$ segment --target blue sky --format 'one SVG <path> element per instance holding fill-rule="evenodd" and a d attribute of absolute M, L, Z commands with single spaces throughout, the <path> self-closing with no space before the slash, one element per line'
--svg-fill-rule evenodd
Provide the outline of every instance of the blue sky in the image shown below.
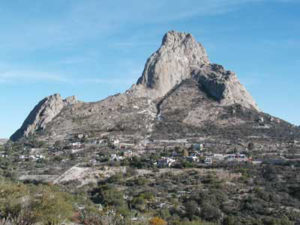
<path fill-rule="evenodd" d="M 32 108 L 44 97 L 54 93 L 59 93 L 64 97 L 75 95 L 82 101 L 97 101 L 109 95 L 124 91 L 134 83 L 142 72 L 144 64 L 149 55 L 159 47 L 163 34 L 169 30 L 176 30 L 192 33 L 206 48 L 212 62 L 223 64 L 225 68 L 236 72 L 239 78 L 256 100 L 262 110 L 298 125 L 300 122 L 300 0 L 155 0 L 151 1 L 141 0 L 117 0 L 111 1 L 81 0 L 15 0 L 13 1 L 0 1 L 0 137 L 8 137 L 19 127 Z"/>

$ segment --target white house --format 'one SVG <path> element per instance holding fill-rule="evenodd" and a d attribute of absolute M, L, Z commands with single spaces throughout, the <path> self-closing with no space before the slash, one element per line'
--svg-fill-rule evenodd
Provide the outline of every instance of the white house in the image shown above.
<path fill-rule="evenodd" d="M 199 162 L 199 158 L 196 156 L 188 156 L 187 159 L 188 161 L 193 162 Z"/>
<path fill-rule="evenodd" d="M 206 157 L 204 161 L 205 164 L 212 164 L 213 160 L 212 161 L 212 157 Z"/>
<path fill-rule="evenodd" d="M 111 154 L 110 159 L 112 161 L 119 161 L 124 159 L 124 157 L 120 156 L 119 156 L 116 154 Z"/>
<path fill-rule="evenodd" d="M 220 161 L 225 159 L 223 158 L 226 157 L 222 154 L 213 154 L 213 156 L 212 156 L 214 160 Z"/>
<path fill-rule="evenodd" d="M 76 142 L 69 144 L 74 148 L 81 148 L 82 147 L 82 143 L 80 142 Z"/>
<path fill-rule="evenodd" d="M 159 159 L 157 163 L 158 167 L 171 167 L 176 161 L 177 160 L 168 157 L 164 157 L 160 159 L 160 161 Z"/>

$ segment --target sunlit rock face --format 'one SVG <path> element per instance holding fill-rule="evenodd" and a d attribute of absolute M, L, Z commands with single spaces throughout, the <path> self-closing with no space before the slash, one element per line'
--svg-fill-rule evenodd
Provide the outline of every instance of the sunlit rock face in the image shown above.
<path fill-rule="evenodd" d="M 22 125 L 20 129 L 19 129 L 11 136 L 11 140 L 16 140 L 22 137 L 27 137 L 31 134 L 32 134 L 36 131 L 40 130 L 45 129 L 46 125 L 53 120 L 53 118 L 57 116 L 61 111 L 65 105 L 69 105 L 74 104 L 78 101 L 76 99 L 74 96 L 66 98 L 65 100 L 61 98 L 60 94 L 55 94 L 45 98 L 38 103 L 30 113 Z"/>
<path fill-rule="evenodd" d="M 160 97 L 165 95 L 169 91 L 177 84 L 178 84 L 183 80 L 189 78 L 191 75 L 191 68 L 194 66 L 200 66 L 204 64 L 209 64 L 209 60 L 205 50 L 203 46 L 195 40 L 191 34 L 171 31 L 164 35 L 161 47 L 154 53 L 151 56 L 147 61 L 142 75 L 136 84 L 141 84 L 144 86 L 155 90 L 155 97 Z"/>
<path fill-rule="evenodd" d="M 215 64 L 211 64 L 208 58 L 206 51 L 202 45 L 196 41 L 194 37 L 190 34 L 171 31 L 164 35 L 161 47 L 147 60 L 142 76 L 138 79 L 136 89 L 143 95 L 154 98 L 159 98 L 164 96 L 173 88 L 184 80 L 189 79 L 196 79 L 205 89 L 208 94 L 224 105 L 239 104 L 245 107 L 259 110 L 254 100 L 244 87 L 239 81 L 237 77 L 233 72 L 225 70 L 222 66 Z"/>

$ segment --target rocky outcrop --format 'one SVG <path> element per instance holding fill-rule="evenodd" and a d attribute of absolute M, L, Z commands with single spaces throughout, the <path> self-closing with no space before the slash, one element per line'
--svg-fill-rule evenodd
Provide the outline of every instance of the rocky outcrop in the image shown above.
<path fill-rule="evenodd" d="M 153 54 L 151 56 L 147 61 L 142 75 L 136 83 L 142 85 L 148 88 L 155 90 L 154 97 L 162 97 L 176 85 L 180 83 L 181 81 L 190 77 L 192 67 L 210 63 L 208 57 L 204 48 L 201 44 L 197 42 L 191 34 L 171 31 L 164 36 L 161 47 Z"/>
<path fill-rule="evenodd" d="M 65 99 L 63 101 L 65 105 L 72 105 L 78 102 L 78 101 L 75 96 L 71 96 L 69 97 L 68 97 Z"/>
<path fill-rule="evenodd" d="M 55 94 L 45 98 L 37 104 L 26 119 L 22 125 L 20 129 L 19 129 L 12 135 L 10 139 L 13 140 L 17 140 L 22 137 L 26 137 L 35 132 L 36 131 L 40 130 L 45 129 L 46 125 L 53 120 L 53 118 L 57 116 L 60 113 L 64 106 L 74 104 L 78 101 L 76 99 L 74 96 L 67 98 L 64 101 L 59 94 Z"/>
<path fill-rule="evenodd" d="M 210 64 L 206 51 L 202 45 L 196 41 L 191 34 L 171 31 L 164 36 L 161 47 L 147 60 L 142 76 L 138 80 L 136 89 L 139 95 L 143 95 L 154 98 L 160 98 L 164 96 L 176 86 L 186 79 L 197 79 L 200 86 L 203 86 L 208 95 L 212 97 L 223 105 L 240 104 L 245 107 L 259 110 L 254 100 L 242 84 L 238 81 L 237 77 L 233 72 L 225 70 L 222 66 L 215 64 Z"/>
<path fill-rule="evenodd" d="M 197 80 L 200 86 L 201 85 L 208 95 L 220 102 L 221 105 L 229 105 L 238 104 L 242 106 L 247 108 L 251 108 L 259 111 L 259 109 L 251 95 L 247 91 L 244 86 L 240 83 L 237 77 L 234 73 L 230 71 L 226 71 L 221 65 L 213 64 L 209 64 L 193 70 L 192 75 L 193 73 L 193 78 Z"/>

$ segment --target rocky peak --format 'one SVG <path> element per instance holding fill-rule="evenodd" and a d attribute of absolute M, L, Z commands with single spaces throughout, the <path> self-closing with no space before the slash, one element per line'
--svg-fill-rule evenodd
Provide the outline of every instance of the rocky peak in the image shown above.
<path fill-rule="evenodd" d="M 59 94 L 55 94 L 45 98 L 38 103 L 30 113 L 22 125 L 20 129 L 19 129 L 12 135 L 10 139 L 12 140 L 16 140 L 23 136 L 27 137 L 28 136 L 36 131 L 44 129 L 48 123 L 52 121 L 52 119 L 60 113 L 64 106 L 75 104 L 77 101 L 75 97 L 74 96 L 63 99 L 62 98 Z"/>
<path fill-rule="evenodd" d="M 197 80 L 199 85 L 205 90 L 208 95 L 221 103 L 221 105 L 229 105 L 238 104 L 244 106 L 242 107 L 251 108 L 256 110 L 260 110 L 259 109 L 251 95 L 247 91 L 244 86 L 240 83 L 235 73 L 224 69 L 223 66 L 216 64 L 209 64 L 196 69 L 194 68 L 192 72 L 193 78 Z"/>
<path fill-rule="evenodd" d="M 198 43 L 192 35 L 187 33 L 182 33 L 174 31 L 169 31 L 163 38 L 161 47 L 147 60 L 142 76 L 138 80 L 136 88 L 138 95 L 145 95 L 154 99 L 163 97 L 170 91 L 184 80 L 189 79 L 195 79 L 199 82 L 199 86 L 202 86 L 210 97 L 212 97 L 223 105 L 239 104 L 245 107 L 259 110 L 254 100 L 244 87 L 239 81 L 237 77 L 233 72 L 225 70 L 221 65 L 215 64 L 211 64 L 204 48 L 200 43 Z"/>
<path fill-rule="evenodd" d="M 63 101 L 65 105 L 71 105 L 77 103 L 78 101 L 76 98 L 76 96 L 72 96 L 68 97 L 65 99 Z"/>
<path fill-rule="evenodd" d="M 203 46 L 195 40 L 191 34 L 186 33 L 182 33 L 174 31 L 170 31 L 164 36 L 161 47 L 148 59 L 141 77 L 136 84 L 140 84 L 148 88 L 155 89 L 157 97 L 162 97 L 169 91 L 177 84 L 183 80 L 189 78 L 191 73 L 191 68 L 194 66 L 200 66 L 204 64 L 209 64 L 209 60 L 205 50 Z"/>

